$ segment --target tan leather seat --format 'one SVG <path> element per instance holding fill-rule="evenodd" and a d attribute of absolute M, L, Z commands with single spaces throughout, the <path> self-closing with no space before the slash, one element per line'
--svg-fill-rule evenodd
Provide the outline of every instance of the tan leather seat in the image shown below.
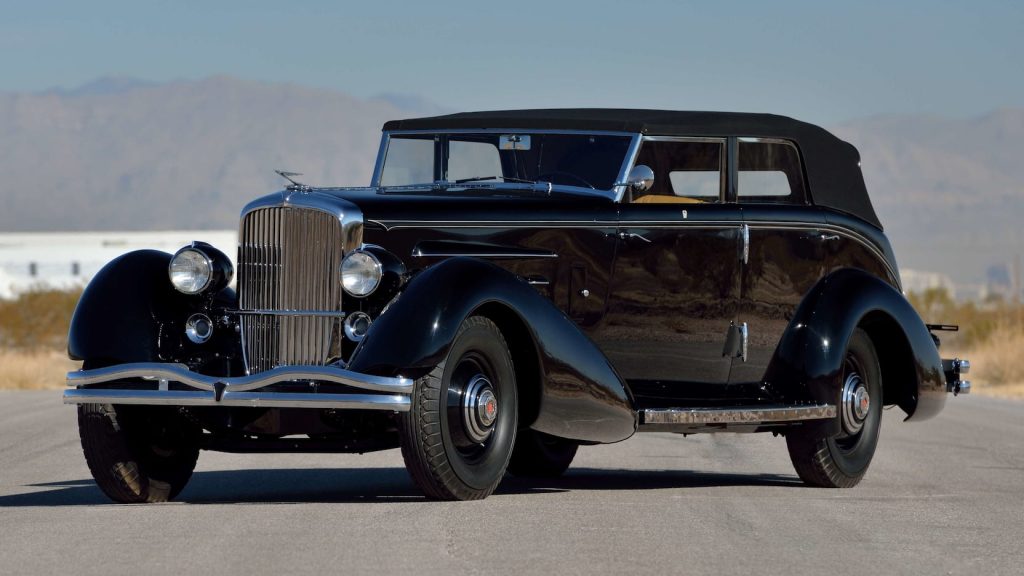
<path fill-rule="evenodd" d="M 664 203 L 685 204 L 704 203 L 704 201 L 693 198 L 680 196 L 649 194 L 640 197 L 633 200 L 633 203 Z"/>

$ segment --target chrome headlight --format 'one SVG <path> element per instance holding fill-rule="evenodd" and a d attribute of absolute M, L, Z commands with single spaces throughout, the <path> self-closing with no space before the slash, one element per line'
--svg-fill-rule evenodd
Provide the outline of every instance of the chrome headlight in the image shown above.
<path fill-rule="evenodd" d="M 349 253 L 343 260 L 341 268 L 341 277 L 343 288 L 348 294 L 358 297 L 364 297 L 369 295 L 379 286 L 383 273 L 382 266 L 378 258 L 369 252 L 357 250 Z"/>
<path fill-rule="evenodd" d="M 228 285 L 233 277 L 233 268 L 229 260 L 225 255 L 208 244 L 198 242 L 194 242 L 189 246 L 184 247 L 173 256 L 168 267 L 169 278 L 175 289 L 185 294 L 192 295 L 198 294 L 211 289 L 217 291 Z"/>

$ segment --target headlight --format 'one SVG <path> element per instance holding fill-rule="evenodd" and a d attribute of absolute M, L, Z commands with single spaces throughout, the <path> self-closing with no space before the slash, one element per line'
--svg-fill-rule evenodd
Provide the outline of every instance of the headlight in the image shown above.
<path fill-rule="evenodd" d="M 361 251 L 352 251 L 343 259 L 341 274 L 343 287 L 346 292 L 353 296 L 364 297 L 372 293 L 378 286 L 382 277 L 382 267 L 380 262 L 372 253 Z"/>
<path fill-rule="evenodd" d="M 209 290 L 218 291 L 229 284 L 233 276 L 233 268 L 229 260 L 225 255 L 208 244 L 194 241 L 190 246 L 181 249 L 171 259 L 168 269 L 170 280 L 175 289 L 185 294 L 194 295 Z"/>
<path fill-rule="evenodd" d="M 213 274 L 213 266 L 209 258 L 201 251 L 189 248 L 185 248 L 176 253 L 169 264 L 169 273 L 171 282 L 177 290 L 186 294 L 197 294 L 203 291 L 209 284 Z"/>

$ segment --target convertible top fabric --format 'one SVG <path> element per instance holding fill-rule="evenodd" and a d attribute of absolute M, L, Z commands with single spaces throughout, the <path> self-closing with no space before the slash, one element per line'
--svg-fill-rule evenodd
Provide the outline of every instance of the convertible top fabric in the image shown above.
<path fill-rule="evenodd" d="M 525 129 L 614 131 L 651 135 L 779 138 L 794 141 L 801 151 L 813 203 L 852 214 L 882 229 L 881 225 L 869 199 L 861 171 L 859 154 L 855 147 L 817 126 L 783 116 L 767 114 L 594 108 L 590 109 L 541 109 L 459 113 L 432 117 L 390 121 L 384 124 L 384 131 L 409 130 L 475 129 Z"/>

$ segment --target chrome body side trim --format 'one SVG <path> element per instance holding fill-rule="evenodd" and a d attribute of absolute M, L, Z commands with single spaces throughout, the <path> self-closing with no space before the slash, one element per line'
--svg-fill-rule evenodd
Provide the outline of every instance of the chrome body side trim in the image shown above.
<path fill-rule="evenodd" d="M 96 389 L 74 389 L 65 391 L 63 399 L 64 404 L 118 404 L 184 406 L 213 406 L 263 408 L 267 407 L 288 408 L 375 410 L 388 410 L 396 412 L 408 412 L 411 404 L 409 396 L 395 395 L 308 393 L 252 392 L 224 391 L 219 401 L 214 393 L 191 391 Z"/>
<path fill-rule="evenodd" d="M 489 253 L 485 252 L 454 252 L 416 248 L 411 254 L 412 258 L 457 257 L 466 257 L 500 259 L 540 259 L 559 258 L 558 254 L 540 251 L 500 252 Z"/>
<path fill-rule="evenodd" d="M 671 431 L 672 427 L 686 427 L 716 425 L 740 425 L 745 426 L 797 422 L 801 421 L 834 418 L 837 414 L 835 405 L 810 405 L 806 406 L 771 406 L 759 407 L 753 406 L 728 408 L 650 409 L 641 411 L 640 431 Z"/>
<path fill-rule="evenodd" d="M 208 376 L 191 371 L 184 364 L 166 363 L 130 363 L 95 369 L 72 371 L 67 374 L 67 387 L 91 386 L 108 382 L 135 379 L 178 382 L 199 390 L 214 391 L 221 387 L 224 391 L 252 391 L 275 383 L 301 381 L 330 382 L 370 391 L 411 394 L 414 382 L 406 378 L 375 376 L 351 371 L 335 366 L 282 366 L 256 374 L 234 377 Z"/>

